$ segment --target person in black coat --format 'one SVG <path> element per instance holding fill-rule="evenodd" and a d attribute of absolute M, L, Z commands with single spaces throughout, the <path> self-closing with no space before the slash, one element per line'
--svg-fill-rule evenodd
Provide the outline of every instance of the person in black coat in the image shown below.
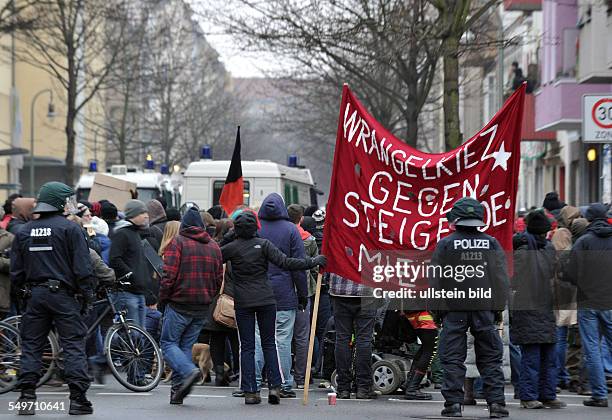
<path fill-rule="evenodd" d="M 553 280 L 555 272 L 555 249 L 546 238 L 546 233 L 551 229 L 551 222 L 543 210 L 534 210 L 526 216 L 527 228 L 525 233 L 518 234 L 513 238 L 514 256 L 514 276 L 511 284 L 514 291 L 510 329 L 511 342 L 521 346 L 520 393 L 521 407 L 531 409 L 547 407 L 552 408 L 563 408 L 567 405 L 556 398 L 557 375 L 556 354 L 556 321 L 553 309 Z"/>
<path fill-rule="evenodd" d="M 312 259 L 300 259 L 288 258 L 268 240 L 257 237 L 257 219 L 253 211 L 245 210 L 237 216 L 234 225 L 235 239 L 222 247 L 223 261 L 231 263 L 234 292 L 234 304 L 241 345 L 241 388 L 244 392 L 246 404 L 257 404 L 261 402 L 256 383 L 255 372 L 255 322 L 257 318 L 265 361 L 268 368 L 269 396 L 267 401 L 271 404 L 278 404 L 280 400 L 280 386 L 282 382 L 275 339 L 276 311 L 276 300 L 267 275 L 269 261 L 285 270 L 308 270 L 318 265 L 325 266 L 326 258 L 321 255 Z"/>

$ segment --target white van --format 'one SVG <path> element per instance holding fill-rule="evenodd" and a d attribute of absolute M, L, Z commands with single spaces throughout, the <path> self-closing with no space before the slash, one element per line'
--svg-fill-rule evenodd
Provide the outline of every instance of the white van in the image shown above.
<path fill-rule="evenodd" d="M 137 184 L 138 199 L 146 203 L 146 202 L 163 196 L 169 207 L 179 207 L 181 203 L 181 199 L 182 179 L 166 174 L 149 170 L 133 170 L 129 169 L 124 165 L 112 165 L 110 173 L 105 174 Z M 96 172 L 88 172 L 80 177 L 76 185 L 77 200 L 87 200 L 90 194 Z M 112 202 L 112 197 L 107 198 Z"/>
<path fill-rule="evenodd" d="M 305 206 L 316 205 L 317 192 L 309 169 L 298 167 L 290 167 L 266 160 L 256 160 L 254 161 L 242 161 L 242 170 L 244 185 L 244 204 L 252 208 L 259 208 L 267 195 L 274 192 L 280 194 L 284 199 L 286 205 L 293 204 L 300 204 Z M 210 159 L 200 159 L 202 160 L 190 163 L 183 175 L 183 201 L 196 203 L 200 209 L 208 209 L 213 206 L 219 204 L 219 199 L 229 170 L 230 160 L 217 161 Z"/>

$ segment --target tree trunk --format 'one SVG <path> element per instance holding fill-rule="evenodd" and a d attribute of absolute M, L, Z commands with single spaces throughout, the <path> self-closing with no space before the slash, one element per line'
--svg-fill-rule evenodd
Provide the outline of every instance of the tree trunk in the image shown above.
<path fill-rule="evenodd" d="M 417 143 L 419 131 L 418 118 L 418 112 L 414 112 L 409 112 L 405 114 L 406 126 L 406 135 L 405 142 L 410 146 L 417 149 Z"/>
<path fill-rule="evenodd" d="M 446 151 L 451 150 L 462 144 L 463 138 L 460 127 L 459 104 L 459 59 L 458 54 L 460 37 L 458 37 L 453 33 L 443 41 L 443 65 L 444 85 L 443 108 L 445 121 L 444 128 Z"/>
<path fill-rule="evenodd" d="M 75 69 L 75 53 L 73 50 L 69 49 L 67 57 L 68 57 L 68 77 L 67 106 L 66 124 L 65 129 L 67 141 L 65 164 L 66 168 L 65 177 L 65 183 L 72 187 L 75 183 L 75 167 L 74 163 L 75 151 L 76 133 L 74 127 L 77 115 L 77 107 L 76 103 L 77 99 L 77 81 L 78 75 Z"/>

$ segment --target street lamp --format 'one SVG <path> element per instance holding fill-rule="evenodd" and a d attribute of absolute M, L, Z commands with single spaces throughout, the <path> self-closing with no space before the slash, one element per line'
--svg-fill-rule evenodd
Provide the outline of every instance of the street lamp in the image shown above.
<path fill-rule="evenodd" d="M 31 104 L 30 126 L 31 130 L 30 149 L 30 192 L 34 197 L 35 193 L 35 185 L 34 152 L 34 115 L 35 103 L 39 96 L 45 93 L 49 93 L 50 97 L 50 101 L 48 105 L 48 109 L 47 118 L 52 119 L 55 115 L 55 111 L 53 101 L 53 91 L 50 89 L 45 89 L 38 92 L 33 98 Z"/>

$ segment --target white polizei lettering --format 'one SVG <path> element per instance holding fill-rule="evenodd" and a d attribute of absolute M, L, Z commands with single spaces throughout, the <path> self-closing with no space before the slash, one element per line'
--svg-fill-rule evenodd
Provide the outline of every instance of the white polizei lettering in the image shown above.
<path fill-rule="evenodd" d="M 400 149 L 396 150 L 394 150 L 391 154 L 391 159 L 393 168 L 398 175 L 403 175 L 404 164 L 403 161 L 406 157 L 406 155 L 404 151 Z M 396 159 L 397 155 L 401 155 L 403 160 Z"/>
<path fill-rule="evenodd" d="M 368 152 L 367 147 L 367 143 L 366 139 L 370 136 L 370 129 L 365 120 L 366 119 L 362 119 L 361 122 L 361 129 L 356 141 L 355 147 L 359 147 L 360 144 L 364 145 L 363 146 L 364 151 L 367 155 Z"/>
<path fill-rule="evenodd" d="M 428 180 L 434 180 L 437 178 L 434 176 L 427 176 L 427 171 L 426 173 L 427 167 L 427 166 L 431 161 L 431 159 L 428 159 L 422 166 L 423 179 Z"/>
<path fill-rule="evenodd" d="M 413 226 L 411 234 L 411 243 L 414 248 L 420 250 L 426 250 L 428 246 L 429 242 L 429 235 L 428 235 L 424 233 L 420 233 L 421 237 L 425 238 L 425 244 L 422 246 L 418 246 L 416 243 L 415 236 L 417 229 L 418 225 L 424 225 L 431 226 L 430 222 L 426 220 L 421 220 L 417 222 L 413 225 Z"/>
<path fill-rule="evenodd" d="M 449 175 L 453 175 L 453 173 L 446 167 L 442 164 L 449 158 L 447 157 L 443 157 L 436 163 L 437 177 L 440 178 L 441 176 L 441 170 L 443 170 Z"/>
<path fill-rule="evenodd" d="M 353 197 L 359 200 L 359 196 L 357 193 L 353 192 L 348 192 L 345 196 L 344 202 L 347 209 L 353 213 L 355 217 L 355 221 L 351 223 L 347 219 L 343 218 L 343 223 L 352 228 L 358 227 L 359 223 L 359 214 L 356 208 L 351 205 L 348 201 L 349 197 Z"/>
<path fill-rule="evenodd" d="M 488 142 L 481 158 L 480 161 L 483 161 L 492 157 L 493 157 L 493 152 L 489 153 L 488 152 L 495 138 L 498 126 L 497 123 L 490 128 L 479 135 L 482 137 L 488 134 L 490 134 L 490 136 Z"/>
<path fill-rule="evenodd" d="M 350 103 L 347 103 L 345 111 L 343 126 L 344 128 L 344 136 L 347 140 L 349 144 L 352 140 L 354 135 L 359 127 L 359 123 L 356 123 L 357 115 L 357 110 L 353 111 L 352 115 L 348 118 Z M 349 134 L 347 137 L 347 129 L 350 125 Z"/>
<path fill-rule="evenodd" d="M 424 160 L 420 157 L 414 155 L 410 155 L 406 160 L 405 165 L 406 163 L 406 168 L 405 170 L 406 176 L 416 178 L 417 176 L 417 174 L 412 174 L 409 172 L 409 168 L 411 165 L 415 165 L 416 164 L 411 161 L 415 159 L 420 161 Z"/>
<path fill-rule="evenodd" d="M 468 197 L 468 196 L 475 199 L 477 198 L 477 189 L 479 185 L 479 174 L 476 174 L 474 178 L 474 184 L 473 188 L 470 184 L 469 179 L 466 178 L 463 183 L 463 195 L 464 197 Z M 468 193 L 469 190 L 469 195 Z"/>
<path fill-rule="evenodd" d="M 402 195 L 402 188 L 406 188 L 409 192 L 412 185 L 401 181 L 397 181 L 397 189 L 393 206 L 393 210 L 406 214 L 413 214 L 410 210 L 398 207 L 399 201 L 408 201 L 410 197 L 407 195 Z"/>

